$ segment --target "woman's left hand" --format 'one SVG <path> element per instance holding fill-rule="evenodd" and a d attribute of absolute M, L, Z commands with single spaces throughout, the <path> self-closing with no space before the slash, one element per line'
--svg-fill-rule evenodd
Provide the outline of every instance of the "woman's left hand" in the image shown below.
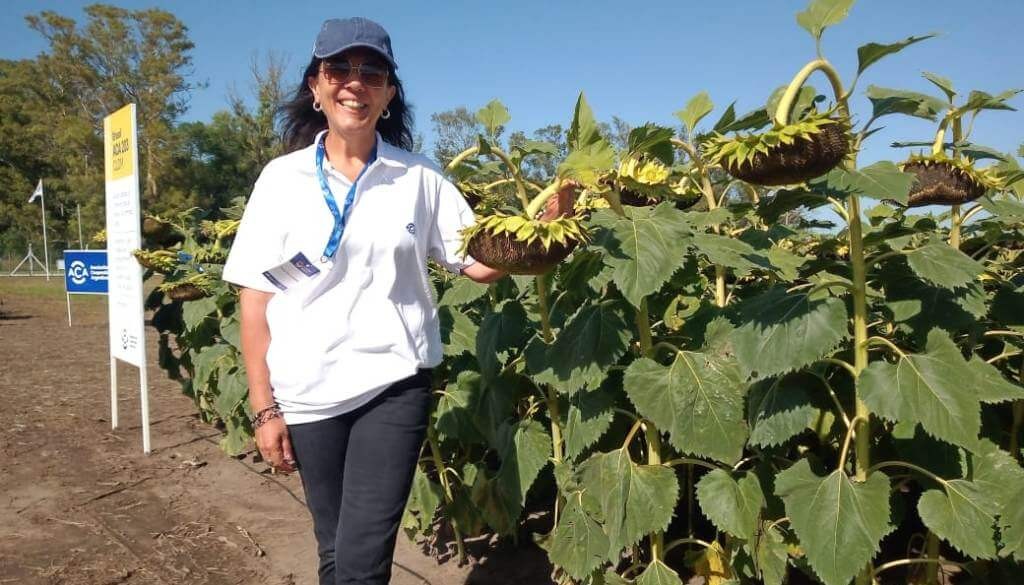
<path fill-rule="evenodd" d="M 581 186 L 578 182 L 570 180 L 564 182 L 558 192 L 554 195 L 550 197 L 546 203 L 544 212 L 539 218 L 544 221 L 549 221 L 561 216 L 567 216 L 573 214 L 575 201 Z"/>

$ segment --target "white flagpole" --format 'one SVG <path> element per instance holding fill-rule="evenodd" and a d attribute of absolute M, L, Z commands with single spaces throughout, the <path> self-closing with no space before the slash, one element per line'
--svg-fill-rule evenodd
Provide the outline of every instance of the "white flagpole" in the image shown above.
<path fill-rule="evenodd" d="M 82 236 L 81 214 L 80 211 L 80 204 L 76 204 L 77 214 L 78 232 L 80 243 L 80 249 L 85 249 Z"/>
<path fill-rule="evenodd" d="M 50 279 L 48 254 L 48 250 L 45 215 L 45 194 L 42 188 L 40 188 L 41 204 L 42 222 L 43 232 L 44 254 L 46 280 Z M 42 186 L 42 182 L 40 178 L 40 187 Z"/>

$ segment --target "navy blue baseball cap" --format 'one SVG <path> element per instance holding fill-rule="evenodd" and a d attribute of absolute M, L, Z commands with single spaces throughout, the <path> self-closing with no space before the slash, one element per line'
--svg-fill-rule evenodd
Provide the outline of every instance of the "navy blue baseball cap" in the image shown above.
<path fill-rule="evenodd" d="M 352 48 L 365 48 L 379 53 L 393 68 L 398 69 L 392 50 L 390 37 L 383 27 L 377 23 L 368 19 L 360 17 L 342 19 L 329 19 L 324 22 L 314 44 L 313 51 L 313 57 L 324 59 L 330 57 Z"/>

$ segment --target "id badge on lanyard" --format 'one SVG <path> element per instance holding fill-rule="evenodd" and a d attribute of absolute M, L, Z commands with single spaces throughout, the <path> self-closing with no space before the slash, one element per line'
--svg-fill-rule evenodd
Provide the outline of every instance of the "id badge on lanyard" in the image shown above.
<path fill-rule="evenodd" d="M 316 152 L 316 174 L 326 203 L 334 219 L 334 224 L 331 234 L 325 247 L 320 262 L 325 264 L 331 260 L 337 252 L 343 235 L 355 196 L 358 182 L 376 158 L 376 144 L 371 152 L 366 164 L 353 182 L 346 196 L 343 209 L 339 210 L 337 203 L 328 183 L 326 175 L 323 168 L 323 164 L 326 154 L 325 142 L 327 133 L 323 133 L 318 141 Z"/>
<path fill-rule="evenodd" d="M 358 182 L 376 158 L 376 145 L 372 151 L 368 161 L 351 186 L 346 196 L 343 209 L 339 209 L 326 177 L 323 166 L 326 153 L 325 144 L 326 132 L 317 141 L 316 160 L 316 173 L 326 203 L 334 219 L 333 228 L 320 260 L 320 264 L 327 265 L 324 270 L 330 270 L 332 261 L 338 250 L 354 200 Z M 307 288 L 306 285 L 318 279 L 322 271 L 300 251 L 291 258 L 282 263 L 263 272 L 264 277 L 282 292 L 292 293 Z"/>

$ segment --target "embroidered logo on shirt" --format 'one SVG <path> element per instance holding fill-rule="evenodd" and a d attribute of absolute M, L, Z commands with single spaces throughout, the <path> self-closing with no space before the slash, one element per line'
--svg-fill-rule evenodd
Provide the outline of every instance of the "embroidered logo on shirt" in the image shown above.
<path fill-rule="evenodd" d="M 405 226 L 405 228 L 410 234 L 415 235 L 416 228 L 414 223 L 410 223 Z"/>

